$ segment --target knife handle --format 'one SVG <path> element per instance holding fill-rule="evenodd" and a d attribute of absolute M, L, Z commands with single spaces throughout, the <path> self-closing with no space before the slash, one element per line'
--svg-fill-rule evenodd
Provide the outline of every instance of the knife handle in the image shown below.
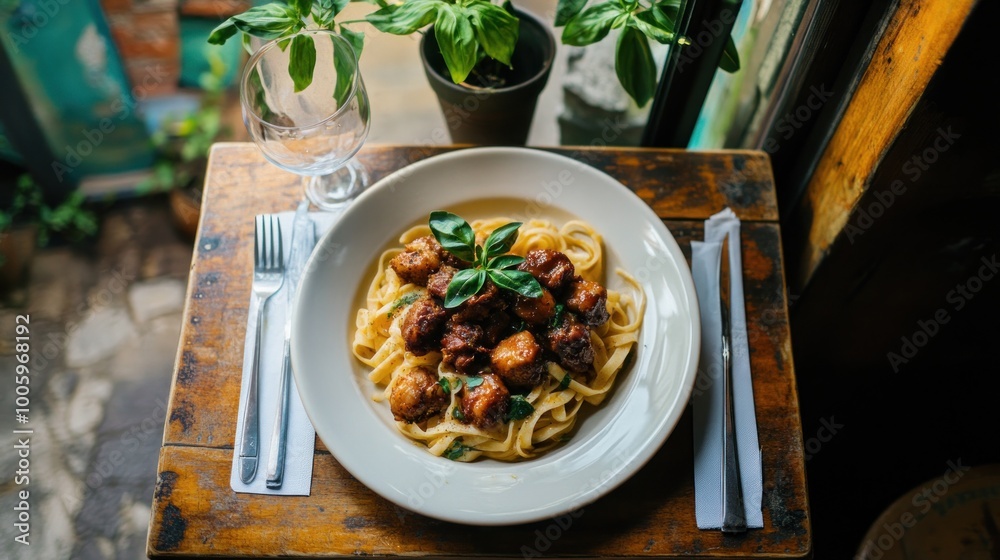
<path fill-rule="evenodd" d="M 276 489 L 282 487 L 286 448 L 287 429 L 289 409 L 289 387 L 291 370 L 290 349 L 290 339 L 286 336 L 284 344 L 282 373 L 281 371 L 278 407 L 271 437 L 268 457 L 266 487 Z"/>

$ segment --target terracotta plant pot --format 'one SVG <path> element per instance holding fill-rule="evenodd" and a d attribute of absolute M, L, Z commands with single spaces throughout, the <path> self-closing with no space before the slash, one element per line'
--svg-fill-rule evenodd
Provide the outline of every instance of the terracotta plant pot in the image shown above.
<path fill-rule="evenodd" d="M 0 295 L 8 291 L 22 285 L 26 278 L 27 271 L 36 250 L 38 227 L 34 224 L 13 227 L 8 231 L 0 233 L 0 255 L 3 255 L 3 261 L 0 265 Z"/>
<path fill-rule="evenodd" d="M 182 234 L 187 239 L 192 240 L 195 238 L 200 218 L 201 206 L 201 201 L 194 193 L 191 189 L 175 189 L 170 191 L 169 198 L 172 218 L 175 226 Z"/>
<path fill-rule="evenodd" d="M 502 87 L 486 88 L 456 84 L 451 79 L 431 27 L 422 37 L 420 51 L 426 75 L 439 100 L 453 143 L 500 145 L 525 145 L 538 98 L 548 79 L 556 51 L 555 38 L 544 23 L 533 15 L 520 11 L 516 13 L 520 23 L 518 41 L 511 59 L 512 69 L 504 75 L 506 82 Z"/>

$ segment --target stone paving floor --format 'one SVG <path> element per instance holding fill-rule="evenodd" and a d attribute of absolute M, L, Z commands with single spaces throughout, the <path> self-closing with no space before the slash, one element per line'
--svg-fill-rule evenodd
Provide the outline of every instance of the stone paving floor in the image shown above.
<path fill-rule="evenodd" d="M 177 346 L 192 245 L 174 232 L 163 197 L 124 204 L 105 213 L 98 239 L 86 247 L 42 249 L 34 258 L 27 287 L 13 298 L 20 304 L 0 308 L 0 371 L 4 380 L 0 396 L 0 484 L 0 557 L 12 560 L 94 560 L 99 559 L 136 560 L 145 558 L 145 543 L 171 373 Z M 31 358 L 28 424 L 15 423 L 15 321 L 18 315 L 30 316 Z M 19 458 L 15 453 L 16 437 L 12 429 L 31 429 L 28 484 L 23 487 L 15 478 Z M 11 520 L 22 490 L 29 490 L 30 546 L 14 542 L 20 531 Z"/>

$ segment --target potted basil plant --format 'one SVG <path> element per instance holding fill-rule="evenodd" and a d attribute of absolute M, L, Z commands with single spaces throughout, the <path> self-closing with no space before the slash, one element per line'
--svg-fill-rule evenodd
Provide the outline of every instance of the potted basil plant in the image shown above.
<path fill-rule="evenodd" d="M 538 98 L 548 79 L 556 51 L 554 37 L 543 22 L 529 13 L 517 10 L 507 1 L 502 7 L 487 0 L 406 0 L 400 3 L 388 4 L 364 18 L 380 31 L 400 35 L 409 35 L 429 25 L 421 40 L 420 52 L 426 76 L 437 96 L 453 141 L 458 143 L 523 145 L 526 140 Z"/>

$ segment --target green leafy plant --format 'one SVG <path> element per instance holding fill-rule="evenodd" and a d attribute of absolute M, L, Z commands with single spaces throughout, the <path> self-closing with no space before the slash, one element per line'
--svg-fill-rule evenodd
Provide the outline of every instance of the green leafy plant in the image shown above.
<path fill-rule="evenodd" d="M 674 41 L 681 0 L 648 0 L 647 4 L 639 0 L 607 0 L 583 9 L 588 0 L 559 0 L 556 13 L 555 25 L 563 28 L 561 39 L 563 43 L 576 46 L 584 46 L 595 43 L 605 38 L 612 29 L 623 29 L 617 40 L 615 66 L 617 76 L 624 89 L 639 106 L 643 106 L 654 96 L 657 79 L 655 63 L 652 56 L 649 39 L 667 45 Z M 719 66 L 723 70 L 731 73 L 739 70 L 740 65 L 735 43 L 729 36 Z M 691 43 L 683 37 L 677 40 L 682 43 Z"/>
<path fill-rule="evenodd" d="M 507 67 L 511 67 L 511 57 L 518 39 L 519 27 L 518 18 L 512 14 L 512 7 L 508 1 L 502 7 L 485 0 L 407 0 L 400 3 L 387 5 L 364 18 L 381 32 L 399 35 L 409 35 L 430 24 L 434 24 L 434 34 L 453 83 L 463 83 L 476 67 L 486 59 L 491 59 Z"/>
<path fill-rule="evenodd" d="M 29 174 L 22 174 L 18 179 L 13 199 L 9 208 L 5 210 L 0 210 L 0 232 L 4 232 L 17 223 L 34 223 L 38 226 L 37 237 L 37 245 L 43 247 L 48 245 L 52 235 L 57 234 L 71 241 L 78 241 L 94 235 L 98 228 L 98 222 L 94 213 L 84 208 L 85 198 L 79 191 L 75 191 L 59 204 L 53 207 L 45 202 L 41 188 Z"/>
<path fill-rule="evenodd" d="M 486 76 L 495 74 L 484 62 L 510 67 L 512 55 L 518 39 L 519 23 L 508 0 L 499 6 L 488 0 L 404 0 L 395 4 L 383 0 L 290 0 L 255 7 L 229 19 L 214 30 L 209 39 L 209 43 L 222 44 L 241 31 L 248 50 L 250 35 L 266 40 L 285 38 L 280 48 L 291 48 L 289 70 L 297 92 L 311 84 L 316 56 L 315 45 L 310 37 L 296 36 L 301 30 L 318 28 L 337 32 L 350 42 L 359 57 L 363 47 L 364 34 L 350 29 L 345 24 L 368 22 L 380 31 L 397 35 L 411 35 L 433 24 L 435 37 L 453 82 L 464 83 L 474 71 Z M 649 40 L 668 45 L 674 41 L 681 0 L 607 0 L 585 8 L 587 0 L 559 0 L 554 25 L 563 28 L 561 40 L 566 45 L 585 46 L 603 40 L 612 29 L 622 29 L 616 44 L 616 74 L 625 91 L 642 107 L 655 93 L 657 74 Z M 380 7 L 363 19 L 337 23 L 334 19 L 351 1 L 367 1 Z M 736 72 L 740 65 L 734 41 L 729 36 L 718 67 L 727 72 Z M 334 95 L 338 100 L 347 94 L 346 88 L 338 82 Z M 335 65 L 345 65 L 343 56 L 335 53 Z M 678 42 L 689 45 L 689 39 L 681 37 Z"/>
<path fill-rule="evenodd" d="M 509 269 L 523 263 L 524 257 L 506 254 L 517 240 L 520 222 L 512 222 L 499 227 L 490 234 L 483 245 L 476 245 L 474 231 L 464 219 L 452 213 L 444 211 L 435 211 L 430 214 L 429 225 L 432 233 L 442 247 L 459 259 L 474 264 L 471 268 L 459 270 L 450 281 L 444 300 L 444 308 L 454 308 L 475 295 L 484 287 L 487 278 L 500 288 L 509 290 L 530 298 L 540 297 L 543 292 L 537 280 L 528 272 Z"/>
<path fill-rule="evenodd" d="M 253 7 L 243 13 L 231 17 L 213 30 L 207 41 L 212 44 L 221 45 L 238 33 L 242 33 L 243 46 L 250 52 L 250 37 L 256 37 L 266 41 L 287 38 L 278 45 L 284 50 L 290 45 L 289 64 L 289 74 L 294 83 L 295 91 L 302 91 L 311 84 L 316 61 L 315 42 L 311 36 L 295 35 L 306 29 L 325 29 L 339 34 L 352 45 L 356 57 L 360 57 L 363 48 L 364 32 L 355 31 L 335 21 L 336 17 L 352 0 L 290 0 L 285 3 L 277 2 Z M 342 102 L 349 93 L 349 72 L 343 70 L 353 64 L 347 53 L 335 48 L 334 62 L 338 77 L 333 97 Z M 383 4 L 385 0 L 374 0 Z M 346 80 L 339 79 L 342 74 Z"/>
<path fill-rule="evenodd" d="M 138 184 L 136 188 L 138 193 L 145 194 L 189 187 L 200 187 L 197 180 L 203 175 L 207 162 L 208 151 L 213 143 L 230 132 L 222 123 L 222 107 L 225 88 L 223 79 L 227 68 L 218 53 L 211 52 L 206 55 L 211 69 L 198 77 L 203 93 L 199 108 L 190 114 L 166 119 L 150 138 L 157 153 L 151 176 Z"/>

